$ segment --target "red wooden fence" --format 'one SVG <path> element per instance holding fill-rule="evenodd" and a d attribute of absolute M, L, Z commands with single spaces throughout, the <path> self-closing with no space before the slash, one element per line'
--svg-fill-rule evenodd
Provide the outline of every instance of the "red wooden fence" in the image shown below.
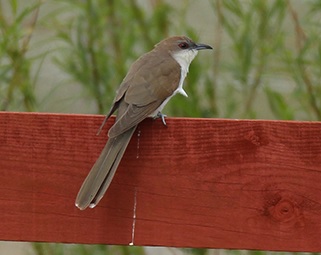
<path fill-rule="evenodd" d="M 145 120 L 138 128 L 129 146 L 112 184 L 105 197 L 95 209 L 79 210 L 74 206 L 75 197 L 81 184 L 105 143 L 106 135 L 95 136 L 104 116 L 1 112 L 0 117 L 0 209 L 0 240 L 64 242 L 69 243 L 89 243 L 149 245 L 171 246 L 298 251 L 321 251 L 321 122 L 300 122 L 253 120 L 201 119 L 167 118 L 168 127 L 163 126 L 160 120 Z M 115 120 L 111 119 L 107 124 L 106 131 Z"/>

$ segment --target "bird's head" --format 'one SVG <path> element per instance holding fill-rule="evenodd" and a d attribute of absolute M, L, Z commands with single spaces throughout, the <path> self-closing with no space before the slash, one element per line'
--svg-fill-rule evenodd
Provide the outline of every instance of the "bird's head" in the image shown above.
<path fill-rule="evenodd" d="M 155 50 L 157 50 L 164 51 L 170 53 L 171 56 L 182 66 L 186 66 L 188 67 L 191 62 L 195 57 L 197 54 L 199 50 L 210 49 L 212 49 L 212 47 L 206 44 L 198 43 L 196 43 L 189 38 L 185 36 L 174 36 L 163 40 L 157 44 L 156 43 Z"/>

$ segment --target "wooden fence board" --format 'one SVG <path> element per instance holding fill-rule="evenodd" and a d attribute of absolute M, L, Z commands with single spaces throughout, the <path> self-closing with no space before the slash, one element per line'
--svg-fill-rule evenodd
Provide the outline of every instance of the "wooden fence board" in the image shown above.
<path fill-rule="evenodd" d="M 161 121 L 148 119 L 141 123 L 133 137 L 107 194 L 96 208 L 80 211 L 74 205 L 75 197 L 82 182 L 100 152 L 107 138 L 105 134 L 95 136 L 104 116 L 33 113 L 18 113 L 0 112 L 0 174 L 1 178 L 0 195 L 0 240 L 61 242 L 70 243 L 89 243 L 151 245 L 189 247 L 299 251 L 321 251 L 321 123 L 283 121 L 167 118 L 168 127 L 162 126 Z M 107 122 L 104 133 L 112 125 L 114 118 Z"/>

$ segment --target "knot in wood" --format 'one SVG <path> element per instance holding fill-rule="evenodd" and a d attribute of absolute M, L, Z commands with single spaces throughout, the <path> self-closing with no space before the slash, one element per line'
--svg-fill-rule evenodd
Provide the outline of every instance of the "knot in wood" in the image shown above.
<path fill-rule="evenodd" d="M 260 146 L 261 145 L 260 138 L 256 133 L 254 130 L 249 131 L 245 136 L 245 139 L 251 143 L 256 146 Z"/>
<path fill-rule="evenodd" d="M 292 221 L 299 217 L 300 215 L 300 211 L 298 207 L 291 201 L 287 199 L 281 199 L 275 205 L 270 207 L 269 210 L 270 215 L 277 221 L 282 222 L 287 222 Z"/>

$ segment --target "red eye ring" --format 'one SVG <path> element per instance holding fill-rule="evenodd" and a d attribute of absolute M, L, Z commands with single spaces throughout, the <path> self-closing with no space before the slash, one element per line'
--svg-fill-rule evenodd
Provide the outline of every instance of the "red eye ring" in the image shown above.
<path fill-rule="evenodd" d="M 178 45 L 181 49 L 187 49 L 188 48 L 188 44 L 185 42 L 183 42 Z"/>

